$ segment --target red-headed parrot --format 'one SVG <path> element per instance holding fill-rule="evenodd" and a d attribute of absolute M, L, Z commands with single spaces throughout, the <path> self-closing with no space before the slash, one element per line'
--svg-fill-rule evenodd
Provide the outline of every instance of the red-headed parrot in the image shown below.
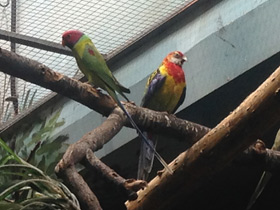
<path fill-rule="evenodd" d="M 183 63 L 187 60 L 186 56 L 182 53 L 178 51 L 170 53 L 166 56 L 158 69 L 151 74 L 147 82 L 147 83 L 143 99 L 142 100 L 141 106 L 157 111 L 164 111 L 170 113 L 168 114 L 174 113 L 177 109 L 183 102 L 185 98 L 186 90 L 186 85 L 184 72 L 182 68 Z M 142 143 L 141 145 L 139 161 L 138 166 L 138 171 L 137 178 L 142 180 L 146 180 L 152 168 L 154 156 L 153 150 L 149 147 Z M 149 138 L 150 144 L 156 146 L 156 137 L 150 133 L 147 135 Z"/>
<path fill-rule="evenodd" d="M 70 30 L 63 33 L 62 38 L 62 45 L 70 48 L 76 60 L 78 67 L 87 78 L 90 83 L 107 91 L 110 96 L 111 96 L 126 115 L 130 121 L 132 125 L 137 131 L 139 135 L 146 143 L 155 153 L 155 155 L 167 170 L 171 173 L 173 173 L 166 163 L 161 157 L 154 149 L 149 143 L 147 139 L 142 132 L 138 127 L 129 114 L 123 106 L 117 96 L 116 92 L 123 96 L 127 101 L 129 101 L 124 93 L 130 93 L 130 90 L 121 85 L 116 79 L 108 67 L 103 57 L 99 52 L 89 37 L 82 32 L 77 30 Z"/>

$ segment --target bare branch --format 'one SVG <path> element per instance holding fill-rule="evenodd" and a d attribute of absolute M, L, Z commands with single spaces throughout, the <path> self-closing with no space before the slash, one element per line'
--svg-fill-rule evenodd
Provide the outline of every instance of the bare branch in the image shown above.
<path fill-rule="evenodd" d="M 74 100 L 76 100 L 85 105 L 91 108 L 104 115 L 108 116 L 115 106 L 115 102 L 108 96 L 103 94 L 99 91 L 92 87 L 88 84 L 77 81 L 52 70 L 46 66 L 38 62 L 8 51 L 0 48 L 0 70 L 3 72 L 41 86 L 63 95 Z"/>
<path fill-rule="evenodd" d="M 84 135 L 80 140 L 69 146 L 63 157 L 57 165 L 55 169 L 56 173 L 59 173 L 59 171 L 64 169 L 81 161 L 86 155 L 87 149 L 92 149 L 90 150 L 96 151 L 102 148 L 104 144 L 111 140 L 120 130 L 123 126 L 126 119 L 122 112 L 119 108 L 116 108 L 102 124 L 98 127 Z"/>
<path fill-rule="evenodd" d="M 138 197 L 137 196 L 136 192 L 139 190 L 144 188 L 147 184 L 145 181 L 131 179 L 127 180 L 123 178 L 115 172 L 115 171 L 111 169 L 96 157 L 92 151 L 88 149 L 86 157 L 89 163 L 94 170 L 100 174 L 105 179 L 111 183 L 118 188 L 119 192 L 121 192 L 126 195 L 127 199 L 130 200 L 134 200 Z"/>

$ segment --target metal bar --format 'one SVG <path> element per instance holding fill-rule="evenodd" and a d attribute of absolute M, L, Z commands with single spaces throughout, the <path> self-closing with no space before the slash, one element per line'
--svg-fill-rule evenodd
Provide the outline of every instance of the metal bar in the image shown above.
<path fill-rule="evenodd" d="M 54 42 L 48 41 L 42 39 L 36 38 L 29 36 L 23 35 L 13 32 L 11 32 L 0 29 L 0 39 L 6 40 L 12 42 L 25 45 L 28 46 L 45 50 L 66 55 L 73 56 L 71 50 L 67 48 L 65 48 L 60 44 Z"/>
<path fill-rule="evenodd" d="M 10 77 L 11 79 L 10 87 L 11 89 L 11 98 L 13 98 L 12 103 L 13 103 L 14 113 L 16 115 L 18 115 L 19 111 L 19 106 L 17 92 L 17 78 L 12 76 Z M 12 32 L 16 32 L 16 23 L 17 7 L 16 0 L 12 0 L 11 3 L 11 30 Z M 11 42 L 11 50 L 12 52 L 16 52 L 16 44 L 15 42 Z"/>

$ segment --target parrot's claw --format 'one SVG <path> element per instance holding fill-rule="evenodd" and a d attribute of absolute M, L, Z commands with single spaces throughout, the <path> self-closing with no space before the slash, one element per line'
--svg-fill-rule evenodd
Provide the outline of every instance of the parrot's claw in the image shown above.
<path fill-rule="evenodd" d="M 157 171 L 157 174 L 160 178 L 163 173 L 164 173 L 165 169 L 161 169 L 163 170 Z"/>
<path fill-rule="evenodd" d="M 146 181 L 142 180 L 128 179 L 127 179 L 125 183 L 126 190 L 127 189 L 131 190 L 135 192 L 136 192 L 141 189 L 144 189 L 148 185 Z"/>

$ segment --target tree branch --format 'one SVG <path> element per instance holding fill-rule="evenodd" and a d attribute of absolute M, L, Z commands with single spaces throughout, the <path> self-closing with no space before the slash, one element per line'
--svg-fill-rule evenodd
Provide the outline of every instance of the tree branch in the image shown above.
<path fill-rule="evenodd" d="M 98 173 L 106 180 L 110 182 L 113 185 L 118 188 L 119 192 L 123 193 L 129 201 L 130 200 L 135 200 L 137 197 L 137 191 L 147 186 L 146 182 L 142 180 L 138 180 L 130 179 L 127 180 L 123 178 L 97 158 L 92 151 L 92 150 L 88 149 L 87 151 L 86 158 L 91 167 Z"/>
<path fill-rule="evenodd" d="M 181 154 L 169 165 L 174 172 L 172 175 L 165 171 L 161 176 L 157 176 L 149 183 L 148 187 L 138 193 L 138 199 L 127 203 L 128 210 L 143 209 L 172 209 L 172 205 L 187 196 L 200 186 L 210 177 L 217 173 L 239 154 L 252 144 L 257 139 L 263 135 L 265 131 L 279 121 L 280 109 L 280 68 L 278 68 L 269 78 L 238 107 L 228 116 L 190 148 L 185 152 Z"/>
<path fill-rule="evenodd" d="M 266 171 L 268 171 L 272 173 L 280 173 L 280 151 L 273 150 L 271 149 L 267 149 L 264 142 L 260 140 L 257 140 L 254 144 L 247 149 L 239 156 L 234 160 L 234 163 L 236 163 L 244 165 L 248 165 L 252 166 L 255 165 L 261 168 Z"/>
<path fill-rule="evenodd" d="M 96 151 L 102 148 L 104 144 L 111 140 L 120 130 L 124 126 L 125 118 L 120 109 L 116 108 L 102 124 L 98 127 L 84 135 L 80 140 L 69 146 L 63 157 L 57 165 L 55 169 L 56 173 L 60 173 L 60 171 L 65 169 L 72 165 L 73 165 L 81 161 L 86 155 L 87 149 L 92 149 L 90 150 Z"/>

